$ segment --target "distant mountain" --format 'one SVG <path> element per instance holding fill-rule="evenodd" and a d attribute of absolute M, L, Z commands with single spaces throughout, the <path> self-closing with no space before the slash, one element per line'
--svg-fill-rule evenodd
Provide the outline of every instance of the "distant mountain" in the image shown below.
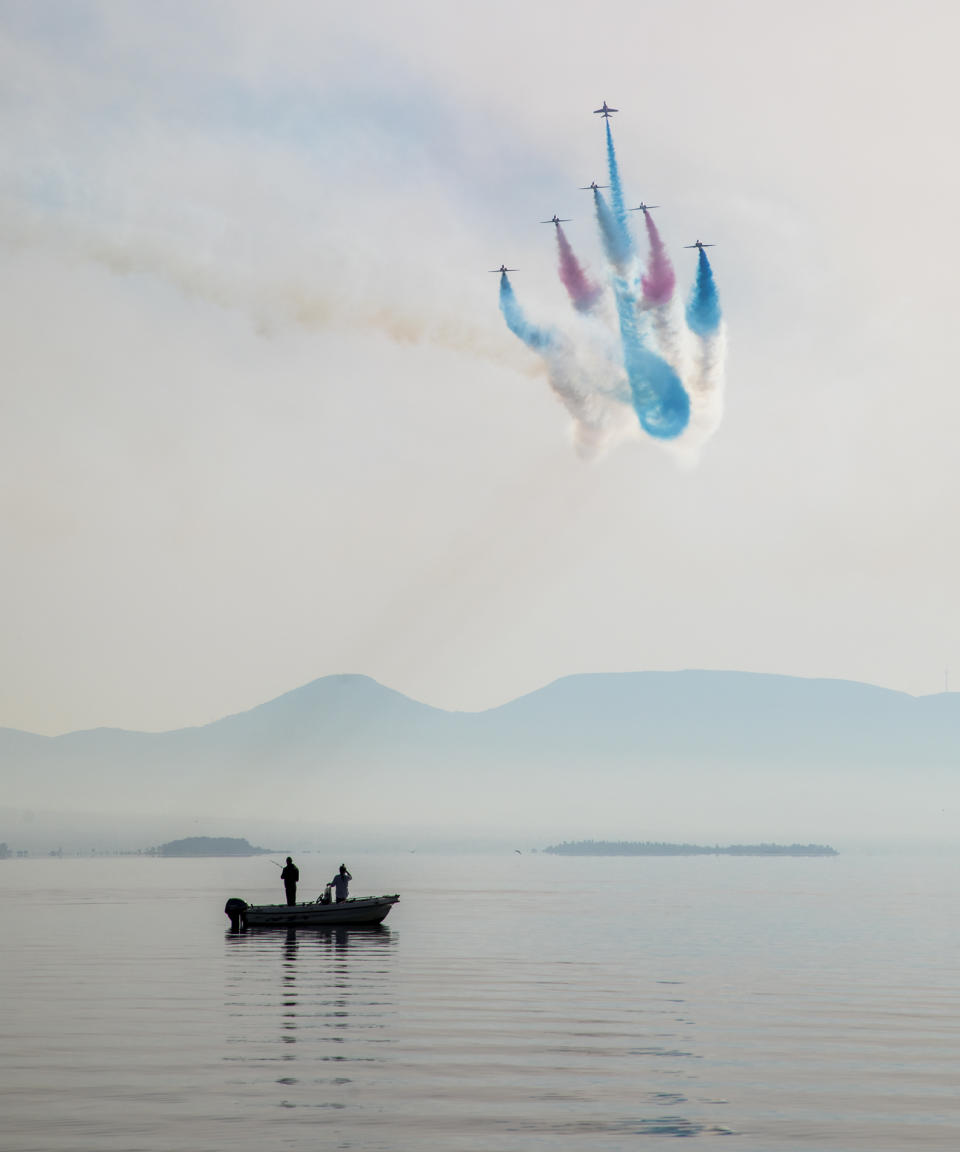
<path fill-rule="evenodd" d="M 944 791 L 960 768 L 960 693 L 917 698 L 860 683 L 729 672 L 683 671 L 570 676 L 502 706 L 478 713 L 449 712 L 418 703 L 363 676 L 327 676 L 243 713 L 204 726 L 155 734 L 101 728 L 51 738 L 0 728 L 0 761 L 5 806 L 15 809 L 237 816 L 268 813 L 278 819 L 310 820 L 323 827 L 388 828 L 401 821 L 426 827 L 540 827 L 581 836 L 623 830 L 631 840 L 677 828 L 685 838 L 701 827 L 711 836 L 725 831 L 705 819 L 724 811 L 729 834 L 782 835 L 782 828 L 804 840 L 826 834 L 811 819 L 836 828 L 838 813 L 863 822 L 878 818 L 880 799 L 894 824 L 898 811 L 918 825 L 954 802 Z"/>

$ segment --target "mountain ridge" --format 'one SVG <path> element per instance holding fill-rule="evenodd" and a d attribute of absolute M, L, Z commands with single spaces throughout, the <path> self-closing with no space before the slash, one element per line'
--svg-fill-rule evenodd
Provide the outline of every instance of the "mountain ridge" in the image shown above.
<path fill-rule="evenodd" d="M 392 827 L 399 819 L 429 820 L 446 829 L 459 822 L 505 827 L 532 819 L 560 834 L 623 830 L 634 840 L 647 829 L 610 822 L 655 809 L 669 813 L 712 806 L 740 820 L 730 835 L 823 837 L 828 830 L 789 822 L 804 811 L 820 821 L 834 809 L 861 821 L 883 801 L 893 818 L 898 811 L 949 812 L 946 800 L 960 765 L 960 696 L 918 697 L 854 681 L 751 673 L 688 670 L 672 672 L 586 673 L 563 677 L 518 698 L 479 712 L 448 711 L 414 700 L 358 673 L 321 677 L 254 707 L 199 726 L 153 734 L 106 727 L 49 737 L 0 728 L 0 763 L 7 805 L 22 809 L 41 807 L 53 796 L 66 810 L 131 812 L 143 810 L 223 816 L 270 812 L 278 819 L 295 814 L 340 825 Z M 577 828 L 572 817 L 590 814 L 595 824 Z M 658 839 L 672 830 L 651 826 Z"/>
<path fill-rule="evenodd" d="M 595 672 L 575 673 L 558 678 L 508 701 L 483 709 L 447 709 L 424 702 L 383 684 L 372 677 L 357 673 L 332 674 L 316 678 L 265 701 L 200 724 L 160 730 L 143 730 L 106 725 L 77 729 L 53 735 L 46 735 L 0 724 L 0 733 L 12 733 L 47 741 L 56 741 L 71 737 L 106 732 L 142 736 L 168 736 L 211 728 L 257 714 L 264 714 L 295 699 L 302 699 L 319 686 L 349 682 L 372 686 L 386 697 L 392 697 L 444 716 L 477 717 L 510 709 L 548 693 L 560 686 L 574 682 L 599 681 L 613 682 L 631 678 L 720 677 L 754 682 L 767 681 L 785 682 L 794 685 L 841 685 L 879 695 L 914 702 L 943 700 L 960 694 L 943 692 L 919 696 L 869 683 L 829 677 L 801 677 L 778 673 L 760 673 L 735 670 L 684 669 L 668 671 Z"/>

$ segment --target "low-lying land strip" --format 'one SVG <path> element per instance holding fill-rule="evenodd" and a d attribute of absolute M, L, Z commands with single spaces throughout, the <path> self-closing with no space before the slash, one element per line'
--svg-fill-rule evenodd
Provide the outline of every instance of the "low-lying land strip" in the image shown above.
<path fill-rule="evenodd" d="M 640 842 L 583 840 L 544 847 L 543 852 L 563 855 L 602 856 L 618 855 L 625 856 L 721 855 L 746 856 L 837 856 L 838 851 L 828 845 L 808 844 L 777 845 L 773 843 L 721 845 L 710 846 L 644 841 Z"/>

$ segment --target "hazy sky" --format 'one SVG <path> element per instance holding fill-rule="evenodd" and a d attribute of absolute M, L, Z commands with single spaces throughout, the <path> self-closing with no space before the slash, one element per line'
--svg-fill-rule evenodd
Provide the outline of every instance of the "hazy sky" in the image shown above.
<path fill-rule="evenodd" d="M 944 3 L 609 2 L 485 3 L 67 3 L 0 0 L 0 288 L 2 304 L 0 725 L 51 733 L 101 725 L 162 729 L 211 721 L 331 672 L 360 672 L 438 707 L 483 709 L 572 672 L 703 667 L 859 679 L 919 694 L 942 690 L 947 663 L 960 664 L 956 324 L 956 49 L 960 16 Z M 498 312 L 495 267 L 505 261 L 527 312 L 548 317 L 565 307 L 548 215 L 572 216 L 567 235 L 597 271 L 601 262 L 584 183 L 604 177 L 603 123 L 590 112 L 604 99 L 621 109 L 613 124 L 627 200 L 662 204 L 657 219 L 687 293 L 696 261 L 681 245 L 708 239 L 730 336 L 726 418 L 694 469 L 640 435 L 588 464 L 572 450 L 568 417 Z"/>

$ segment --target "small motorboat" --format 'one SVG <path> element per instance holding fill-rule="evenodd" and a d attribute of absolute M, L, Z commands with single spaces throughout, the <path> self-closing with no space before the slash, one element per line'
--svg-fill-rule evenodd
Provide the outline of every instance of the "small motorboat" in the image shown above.
<path fill-rule="evenodd" d="M 240 898 L 232 897 L 226 903 L 224 911 L 229 918 L 233 929 L 238 930 L 245 927 L 298 926 L 310 927 L 332 925 L 373 925 L 381 923 L 385 919 L 393 905 L 399 901 L 399 894 L 381 896 L 352 898 L 339 902 L 331 902 L 321 897 L 315 901 L 290 905 L 249 905 Z"/>

